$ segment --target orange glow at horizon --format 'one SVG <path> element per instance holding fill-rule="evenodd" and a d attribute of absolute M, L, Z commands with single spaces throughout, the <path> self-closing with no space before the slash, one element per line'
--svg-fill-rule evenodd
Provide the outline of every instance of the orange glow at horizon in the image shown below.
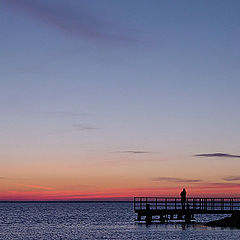
<path fill-rule="evenodd" d="M 134 196 L 151 197 L 179 197 L 180 190 L 182 189 L 178 187 L 166 188 L 151 188 L 113 189 L 106 189 L 103 191 L 82 192 L 78 191 L 73 191 L 47 190 L 43 188 L 45 187 L 36 186 L 36 189 L 29 191 L 6 191 L 0 193 L 0 200 L 34 200 L 38 201 L 45 200 L 132 200 Z M 239 186 L 224 186 L 220 189 L 218 185 L 214 186 L 211 183 L 209 187 L 207 183 L 206 186 L 192 187 L 187 190 L 188 197 L 239 197 L 240 193 Z"/>
<path fill-rule="evenodd" d="M 5 174 L 0 179 L 0 200 L 87 200 L 132 200 L 134 196 L 146 196 L 179 197 L 179 194 L 184 186 L 187 190 L 187 196 L 192 197 L 240 197 L 240 184 L 238 180 L 224 180 L 224 176 L 237 176 L 238 172 L 237 161 L 234 167 L 230 167 L 226 162 L 222 162 L 220 166 L 217 162 L 211 162 L 211 168 L 206 168 L 205 162 L 191 159 L 184 159 L 184 156 L 174 161 L 170 157 L 165 161 L 156 161 L 155 156 L 151 158 L 142 155 L 130 157 L 118 156 L 113 161 L 111 153 L 108 157 L 101 156 L 105 160 L 98 160 L 97 156 L 90 158 L 85 161 L 80 159 L 78 163 L 72 160 L 67 161 L 66 158 L 58 159 L 52 159 L 49 163 L 44 161 L 25 163 L 16 163 L 14 169 L 11 162 L 5 162 L 2 169 Z M 195 161 L 193 166 L 192 161 Z M 212 169 L 216 170 L 213 173 Z"/>

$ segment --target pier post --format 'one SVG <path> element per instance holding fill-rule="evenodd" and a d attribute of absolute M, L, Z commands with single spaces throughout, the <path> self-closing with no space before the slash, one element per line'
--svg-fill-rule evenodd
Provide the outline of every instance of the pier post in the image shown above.
<path fill-rule="evenodd" d="M 189 210 L 187 210 L 186 213 L 184 220 L 185 220 L 185 223 L 190 223 L 191 221 L 191 214 Z"/>
<path fill-rule="evenodd" d="M 150 224 L 152 220 L 152 215 L 151 214 L 147 214 L 145 219 L 146 223 L 146 224 Z"/>
<path fill-rule="evenodd" d="M 180 213 L 177 214 L 177 219 L 180 220 L 182 220 L 182 214 Z"/>
<path fill-rule="evenodd" d="M 160 218 L 161 219 L 159 219 L 161 223 L 164 223 L 165 222 L 165 218 L 161 213 Z"/>

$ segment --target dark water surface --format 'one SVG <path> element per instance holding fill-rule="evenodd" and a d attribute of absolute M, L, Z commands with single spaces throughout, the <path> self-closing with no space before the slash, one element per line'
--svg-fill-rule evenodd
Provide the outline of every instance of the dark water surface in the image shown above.
<path fill-rule="evenodd" d="M 240 239 L 240 229 L 226 229 L 206 227 L 201 224 L 188 224 L 188 225 L 176 223 L 164 224 L 153 224 L 149 225 L 143 224 L 139 224 L 135 222 L 136 216 L 134 212 L 132 203 L 122 202 L 80 202 L 75 203 L 0 203 L 0 239 L 9 239 L 13 240 L 22 239 L 26 240 L 31 239 L 44 239 L 48 240 L 57 239 L 137 239 L 170 239 L 204 239 L 214 239 L 218 240 L 225 239 L 229 240 L 233 239 L 236 240 Z M 197 216 L 197 221 L 203 221 L 212 220 L 213 216 L 206 217 Z"/>

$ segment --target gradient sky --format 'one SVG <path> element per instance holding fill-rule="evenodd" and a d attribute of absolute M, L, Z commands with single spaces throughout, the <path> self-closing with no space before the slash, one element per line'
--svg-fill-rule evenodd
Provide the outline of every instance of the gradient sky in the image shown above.
<path fill-rule="evenodd" d="M 186 187 L 190 196 L 240 196 L 240 113 L 239 109 L 240 95 L 240 14 L 240 0 L 204 0 L 200 1 L 182 0 L 100 0 L 0 0 L 0 150 L 1 169 L 0 176 L 0 199 L 22 200 L 89 199 L 130 199 L 134 195 L 148 196 L 178 196 L 182 187 Z"/>

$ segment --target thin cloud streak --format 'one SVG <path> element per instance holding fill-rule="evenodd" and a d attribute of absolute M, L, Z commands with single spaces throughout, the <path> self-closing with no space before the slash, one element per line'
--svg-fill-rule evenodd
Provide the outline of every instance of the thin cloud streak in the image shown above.
<path fill-rule="evenodd" d="M 197 157 L 202 157 L 213 158 L 217 157 L 218 158 L 240 158 L 240 155 L 229 154 L 225 153 L 206 153 L 202 154 L 196 154 L 192 156 Z"/>
<path fill-rule="evenodd" d="M 139 42 L 130 38 L 129 38 L 123 34 L 113 34 L 109 32 L 114 31 L 116 27 L 110 27 L 113 29 L 109 29 L 110 25 L 96 18 L 85 12 L 79 8 L 77 13 L 72 10 L 74 9 L 65 8 L 58 5 L 50 6 L 50 3 L 45 4 L 42 2 L 23 0 L 2 0 L 5 4 L 16 8 L 23 11 L 29 15 L 43 22 L 48 25 L 68 34 L 74 35 L 80 37 L 97 40 L 117 41 L 132 42 Z M 103 28 L 108 28 L 108 30 L 103 30 Z"/>
<path fill-rule="evenodd" d="M 53 188 L 43 186 L 37 185 L 22 184 L 17 184 L 20 186 L 21 186 L 34 189 L 50 190 L 53 190 Z"/>
<path fill-rule="evenodd" d="M 209 182 L 211 183 L 204 183 L 199 185 L 198 187 L 201 188 L 217 188 L 221 189 L 226 188 L 239 188 L 240 186 L 240 184 L 236 183 L 217 183 L 211 182 L 213 183 Z"/>
<path fill-rule="evenodd" d="M 223 178 L 223 180 L 228 181 L 240 181 L 240 176 L 230 176 Z"/>
<path fill-rule="evenodd" d="M 147 151 L 143 151 L 131 150 L 128 150 L 124 151 L 118 151 L 114 153 L 119 153 L 134 154 L 149 154 L 154 152 Z"/>
<path fill-rule="evenodd" d="M 80 131 L 93 130 L 97 130 L 97 128 L 95 127 L 89 126 L 91 125 L 79 124 L 75 124 L 71 126 L 75 129 L 73 130 Z"/>
<path fill-rule="evenodd" d="M 167 161 L 166 159 L 155 159 L 143 158 L 139 156 L 145 156 L 144 154 L 140 155 L 136 154 L 136 155 L 135 159 L 134 157 L 126 159 L 125 159 L 107 160 L 99 162 L 98 165 L 100 167 L 113 167 L 126 166 L 130 164 L 137 165 L 135 164 L 141 163 L 145 163 L 150 164 L 148 163 L 155 164 L 159 164 L 159 163 Z M 96 167 L 96 164 L 95 165 Z"/>
<path fill-rule="evenodd" d="M 157 178 L 153 178 L 150 180 L 160 182 L 162 181 L 167 182 L 182 183 L 198 183 L 203 181 L 199 179 L 187 179 L 183 178 L 167 177 L 155 177 Z"/>
<path fill-rule="evenodd" d="M 1 180 L 8 180 L 8 178 L 6 177 L 1 176 L 0 179 Z"/>
<path fill-rule="evenodd" d="M 89 114 L 82 112 L 84 113 L 79 112 L 67 111 L 23 111 L 23 112 L 31 114 L 43 115 L 47 117 L 75 117 L 88 116 Z"/>

